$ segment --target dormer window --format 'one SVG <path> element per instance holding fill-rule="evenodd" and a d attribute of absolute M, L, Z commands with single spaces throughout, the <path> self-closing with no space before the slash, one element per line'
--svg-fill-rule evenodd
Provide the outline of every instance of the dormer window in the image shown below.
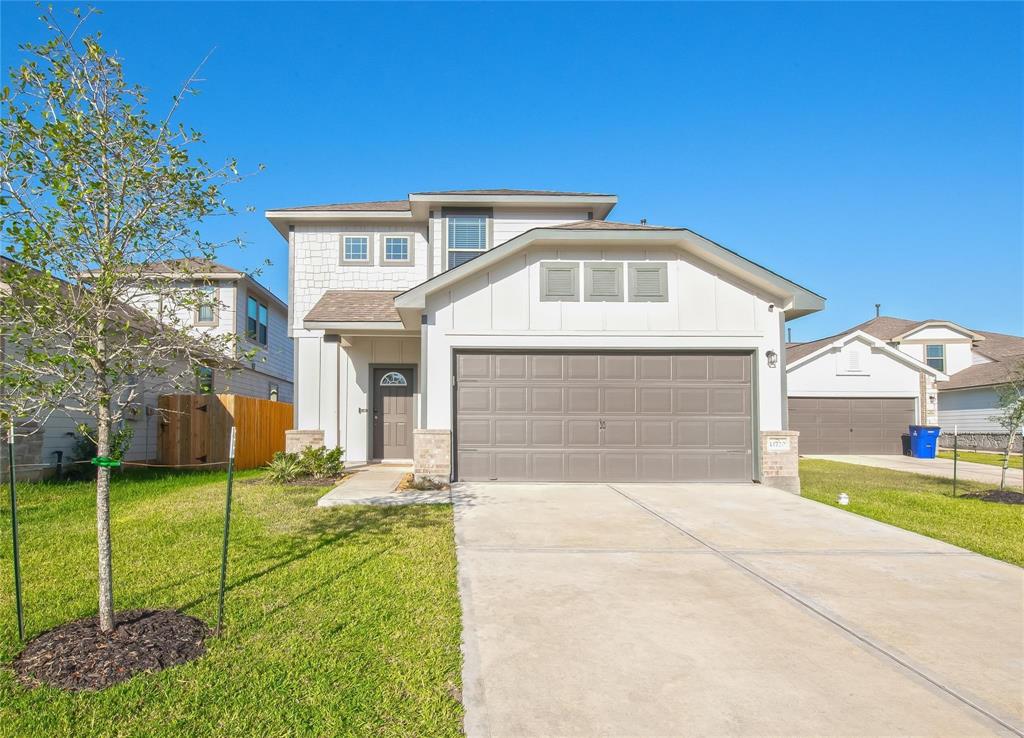
<path fill-rule="evenodd" d="M 945 373 L 946 362 L 945 349 L 945 344 L 928 344 L 925 348 L 925 352 L 926 363 L 931 367 L 941 372 Z"/>
<path fill-rule="evenodd" d="M 453 268 L 477 256 L 488 248 L 488 218 L 487 214 L 467 213 L 447 214 L 447 233 L 448 269 Z"/>

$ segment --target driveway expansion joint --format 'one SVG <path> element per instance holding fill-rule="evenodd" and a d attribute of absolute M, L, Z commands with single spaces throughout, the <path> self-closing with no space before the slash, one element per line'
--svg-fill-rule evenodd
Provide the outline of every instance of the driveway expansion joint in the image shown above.
<path fill-rule="evenodd" d="M 733 557 L 728 549 L 721 549 L 704 540 L 666 516 L 615 486 L 607 483 L 608 488 L 650 515 L 676 530 L 680 534 L 703 546 L 727 563 L 759 580 L 769 588 L 842 631 L 866 647 L 973 710 L 1014 734 L 1024 738 L 1024 731 L 1013 725 L 935 677 L 931 676 L 871 637 L 848 625 L 841 622 L 818 604 L 781 584 L 739 559 Z"/>

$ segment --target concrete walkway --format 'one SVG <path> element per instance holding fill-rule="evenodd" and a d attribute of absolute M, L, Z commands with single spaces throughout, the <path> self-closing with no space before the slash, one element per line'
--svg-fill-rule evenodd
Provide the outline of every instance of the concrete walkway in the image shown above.
<path fill-rule="evenodd" d="M 953 460 L 943 458 L 925 459 L 896 455 L 810 455 L 805 458 L 821 459 L 942 477 L 953 478 Z M 986 483 L 998 488 L 1002 467 L 972 462 L 958 461 L 957 468 L 958 478 Z M 1011 468 L 1007 472 L 1007 486 L 1020 490 L 1022 486 L 1022 470 Z"/>
<path fill-rule="evenodd" d="M 408 491 L 398 492 L 396 489 L 404 476 L 412 471 L 411 466 L 389 465 L 380 464 L 358 467 L 335 488 L 319 499 L 317 505 L 322 508 L 343 505 L 399 505 L 422 504 L 445 504 L 451 501 L 450 491 Z"/>
<path fill-rule="evenodd" d="M 799 497 L 756 485 L 471 484 L 455 487 L 456 534 L 463 622 L 465 728 L 468 736 L 896 736 L 1024 735 L 1024 569 Z"/>

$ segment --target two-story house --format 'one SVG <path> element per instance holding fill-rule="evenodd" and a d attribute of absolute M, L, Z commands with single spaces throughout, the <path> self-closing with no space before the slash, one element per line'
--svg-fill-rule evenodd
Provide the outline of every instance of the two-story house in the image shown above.
<path fill-rule="evenodd" d="M 1003 448 L 1007 431 L 991 418 L 998 413 L 998 389 L 1024 364 L 1024 337 L 969 329 L 947 320 L 918 321 L 879 315 L 838 335 L 787 346 L 787 380 L 791 428 L 800 431 L 802 453 L 903 453 L 903 438 L 910 424 L 937 425 L 942 428 L 942 443 L 949 444 L 954 427 L 959 432 L 961 447 L 988 449 Z"/>
<path fill-rule="evenodd" d="M 786 455 L 797 448 L 786 428 L 783 333 L 785 321 L 822 309 L 824 298 L 687 229 L 606 220 L 617 202 L 616 195 L 525 190 L 464 190 L 412 193 L 405 199 L 275 209 L 265 213 L 289 247 L 289 332 L 296 344 L 295 428 L 289 442 L 344 446 L 349 462 L 411 461 L 417 474 L 463 480 L 759 480 L 795 488 L 797 471 Z"/>
<path fill-rule="evenodd" d="M 175 326 L 230 337 L 226 342 L 229 355 L 196 368 L 194 384 L 189 387 L 172 387 L 155 381 L 145 388 L 135 406 L 136 410 L 124 423 L 131 429 L 131 443 L 124 457 L 130 461 L 150 461 L 156 459 L 161 416 L 157 411 L 159 395 L 167 392 L 230 393 L 291 403 L 293 394 L 293 349 L 287 326 L 288 306 L 247 274 L 215 262 L 190 260 L 165 262 L 152 267 L 153 278 L 163 281 L 160 289 L 148 290 L 142 284 L 137 294 L 126 296 L 126 302 L 154 317 L 173 312 Z M 69 410 L 53 412 L 39 428 L 18 445 L 25 476 L 41 476 L 55 468 L 59 460 L 70 461 L 74 455 L 77 425 L 89 419 L 81 413 Z M 178 295 L 201 291 L 209 297 L 186 309 L 177 302 Z M 0 353 L 5 349 L 0 336 Z M 184 364 L 180 372 L 189 373 Z"/>

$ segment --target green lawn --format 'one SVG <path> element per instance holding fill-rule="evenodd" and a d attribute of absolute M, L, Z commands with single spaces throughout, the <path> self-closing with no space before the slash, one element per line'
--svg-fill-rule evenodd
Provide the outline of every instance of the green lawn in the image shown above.
<path fill-rule="evenodd" d="M 839 492 L 847 492 L 851 501 L 847 510 L 1024 567 L 1024 506 L 995 503 L 952 496 L 952 480 L 864 466 L 804 458 L 800 463 L 802 496 L 835 506 Z M 958 494 L 991 489 L 991 484 L 959 482 Z"/>
<path fill-rule="evenodd" d="M 225 635 L 208 641 L 204 657 L 158 674 L 143 675 L 99 693 L 70 694 L 52 688 L 26 689 L 16 684 L 9 662 L 18 650 L 11 581 L 9 508 L 2 506 L 0 555 L 0 736 L 33 736 L 443 736 L 460 734 L 460 625 L 451 506 L 314 508 L 322 488 L 282 488 L 254 482 L 257 473 L 249 472 L 236 483 Z M 211 623 L 215 620 L 225 476 L 223 472 L 115 478 L 112 496 L 116 608 L 176 608 Z M 23 572 L 29 637 L 70 620 L 94 614 L 96 589 L 94 491 L 88 483 L 19 485 Z"/>
<path fill-rule="evenodd" d="M 984 453 L 965 451 L 958 451 L 958 460 L 997 466 L 1001 467 L 1003 463 L 1003 454 Z M 1022 457 L 1018 454 L 1011 454 L 1009 461 L 1009 468 L 1022 469 Z M 937 455 L 941 458 L 953 459 L 953 451 L 939 451 Z"/>

